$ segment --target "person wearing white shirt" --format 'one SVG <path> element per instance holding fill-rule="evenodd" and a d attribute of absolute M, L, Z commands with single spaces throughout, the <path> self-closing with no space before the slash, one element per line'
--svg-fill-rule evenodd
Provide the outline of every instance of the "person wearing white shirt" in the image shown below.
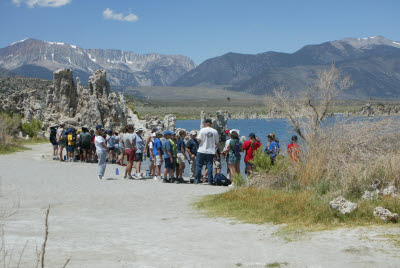
<path fill-rule="evenodd" d="M 95 142 L 96 152 L 98 159 L 98 178 L 101 179 L 105 176 L 104 175 L 106 167 L 106 162 L 108 154 L 106 143 L 102 135 L 105 129 L 101 126 L 103 125 L 100 125 L 96 126 L 96 133 Z"/>
<path fill-rule="evenodd" d="M 196 166 L 196 176 L 194 182 L 196 184 L 200 183 L 201 172 L 205 162 L 208 170 L 208 184 L 213 185 L 213 159 L 217 148 L 219 144 L 219 137 L 218 133 L 215 129 L 211 127 L 213 122 L 209 119 L 204 120 L 204 128 L 201 129 L 198 134 L 197 139 L 199 143 L 199 147 L 197 151 Z"/>

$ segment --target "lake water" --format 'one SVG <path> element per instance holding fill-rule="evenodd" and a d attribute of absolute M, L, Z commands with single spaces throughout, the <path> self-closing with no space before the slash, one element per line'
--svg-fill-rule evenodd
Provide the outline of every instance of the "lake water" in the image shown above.
<path fill-rule="evenodd" d="M 267 135 L 273 132 L 277 135 L 276 136 L 280 141 L 282 152 L 285 152 L 286 145 L 290 143 L 291 136 L 295 134 L 289 123 L 287 119 L 238 119 L 234 120 L 228 120 L 228 129 L 238 129 L 240 132 L 240 137 L 244 135 L 247 139 L 249 133 L 255 133 L 260 139 L 264 146 L 267 144 Z M 200 128 L 200 120 L 177 120 L 176 124 L 176 128 L 183 128 L 189 131 L 194 129 L 199 130 Z M 226 165 L 225 161 L 222 161 L 222 173 L 226 175 Z M 241 168 L 241 172 L 244 173 L 244 157 L 242 154 Z M 189 176 L 189 170 L 186 166 L 185 176 Z"/>

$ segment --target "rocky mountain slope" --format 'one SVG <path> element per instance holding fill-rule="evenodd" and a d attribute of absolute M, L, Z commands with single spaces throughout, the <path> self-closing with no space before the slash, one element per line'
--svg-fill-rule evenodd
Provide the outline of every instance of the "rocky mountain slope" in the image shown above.
<path fill-rule="evenodd" d="M 104 49 L 83 49 L 74 45 L 54 42 L 49 42 L 33 39 L 26 39 L 11 44 L 4 48 L 0 49 L 0 68 L 8 70 L 14 74 L 22 76 L 49 79 L 53 79 L 53 72 L 62 68 L 71 68 L 74 72 L 75 76 L 80 77 L 82 81 L 88 81 L 89 76 L 97 69 L 106 69 L 111 85 L 124 86 L 158 86 L 169 85 L 182 75 L 187 72 L 196 67 L 194 63 L 190 58 L 179 55 L 171 55 L 149 54 L 140 55 L 133 52 L 126 52 L 118 50 Z"/>
<path fill-rule="evenodd" d="M 180 77 L 173 85 L 178 86 L 207 86 L 224 85 L 227 89 L 262 94 L 271 93 L 274 88 L 284 86 L 294 93 L 304 89 L 312 78 L 315 78 L 318 71 L 335 63 L 345 74 L 350 76 L 354 83 L 353 87 L 347 91 L 346 98 L 367 98 L 372 97 L 385 98 L 400 97 L 400 42 L 392 41 L 381 36 L 367 38 L 350 38 L 314 45 L 309 45 L 291 54 L 286 53 L 268 52 L 254 55 L 234 53 L 230 53 L 207 60 L 194 69 Z"/>

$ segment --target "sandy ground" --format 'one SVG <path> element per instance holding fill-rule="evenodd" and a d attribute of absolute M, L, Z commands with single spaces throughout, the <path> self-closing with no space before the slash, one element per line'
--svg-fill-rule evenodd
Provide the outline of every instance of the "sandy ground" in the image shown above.
<path fill-rule="evenodd" d="M 36 246 L 40 247 L 43 240 L 45 209 L 51 204 L 49 223 L 49 239 L 46 254 L 46 267 L 62 267 L 67 259 L 72 258 L 67 267 L 264 267 L 275 262 L 282 263 L 282 267 L 400 267 L 400 251 L 386 234 L 400 234 L 399 229 L 375 228 L 344 229 L 300 235 L 281 235 L 279 226 L 243 224 L 232 220 L 209 218 L 192 208 L 191 204 L 202 196 L 226 191 L 228 187 L 217 187 L 201 185 L 186 185 L 164 184 L 151 180 L 129 181 L 115 175 L 116 165 L 108 165 L 105 180 L 100 181 L 96 176 L 96 164 L 66 163 L 49 160 L 49 145 L 35 145 L 32 150 L 9 155 L 0 156 L 1 183 L 0 196 L 2 213 L 16 212 L 13 216 L 3 220 L 4 240 L 7 253 L 6 260 L 11 260 L 11 267 L 15 267 L 24 246 L 26 246 L 20 267 L 34 267 L 36 259 Z"/>

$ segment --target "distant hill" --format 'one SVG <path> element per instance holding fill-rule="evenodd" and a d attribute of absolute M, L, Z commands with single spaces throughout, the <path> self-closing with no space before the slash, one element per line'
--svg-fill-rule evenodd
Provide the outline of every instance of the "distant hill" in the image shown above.
<path fill-rule="evenodd" d="M 83 83 L 87 83 L 89 77 L 96 69 L 105 69 L 111 85 L 120 86 L 160 86 L 169 85 L 186 72 L 196 67 L 193 61 L 188 57 L 176 55 L 146 54 L 142 55 L 131 52 L 126 52 L 118 50 L 104 49 L 83 49 L 74 45 L 55 42 L 49 42 L 33 39 L 26 39 L 11 44 L 4 48 L 0 49 L 0 67 L 20 76 L 32 77 L 46 79 L 52 79 L 52 73 L 56 70 L 62 68 L 69 68 L 73 70 L 75 77 L 80 77 Z"/>
<path fill-rule="evenodd" d="M 284 86 L 293 93 L 305 89 L 310 80 L 314 78 L 319 70 L 329 67 L 331 63 L 335 63 L 345 74 L 350 76 L 354 83 L 353 87 L 346 92 L 344 96 L 348 98 L 367 98 L 371 97 L 382 98 L 400 97 L 400 43 L 379 36 L 367 38 L 350 38 L 314 45 L 309 45 L 291 54 L 287 53 L 269 52 L 254 55 L 248 54 L 230 53 L 207 60 L 175 81 L 172 85 L 185 87 L 198 86 L 224 86 L 229 90 L 249 92 L 255 94 L 263 94 L 270 93 L 277 87 Z"/>

